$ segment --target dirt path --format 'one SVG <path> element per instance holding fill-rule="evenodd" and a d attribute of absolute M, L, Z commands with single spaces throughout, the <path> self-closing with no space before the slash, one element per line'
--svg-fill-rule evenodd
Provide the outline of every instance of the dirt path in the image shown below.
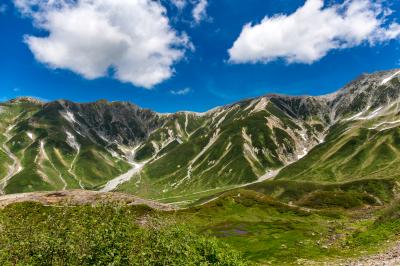
<path fill-rule="evenodd" d="M 149 200 L 144 199 L 131 195 L 122 193 L 110 192 L 104 192 L 84 190 L 64 190 L 66 191 L 50 192 L 38 192 L 14 194 L 0 196 L 0 208 L 4 208 L 8 205 L 19 202 L 26 202 L 30 201 L 39 202 L 45 205 L 64 205 L 69 206 L 89 204 L 94 205 L 105 203 L 120 203 L 128 205 L 146 205 L 154 209 L 166 211 L 175 210 L 173 206 L 168 205 Z"/>
<path fill-rule="evenodd" d="M 400 265 L 400 241 L 397 241 L 394 245 L 384 252 L 383 252 L 373 255 L 362 257 L 358 259 L 344 262 L 335 265 L 348 266 L 396 266 Z M 336 264 L 332 264 L 330 265 L 334 265 Z"/>

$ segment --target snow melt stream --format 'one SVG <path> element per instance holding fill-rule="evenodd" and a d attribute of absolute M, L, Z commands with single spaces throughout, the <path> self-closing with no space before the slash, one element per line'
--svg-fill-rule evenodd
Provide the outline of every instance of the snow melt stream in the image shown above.
<path fill-rule="evenodd" d="M 132 167 L 133 166 L 130 170 L 119 176 L 107 182 L 105 186 L 99 191 L 104 192 L 109 192 L 114 190 L 120 185 L 124 183 L 129 181 L 132 177 L 134 175 L 140 171 L 143 168 L 144 164 L 145 163 L 137 163 L 131 162 Z"/>
<path fill-rule="evenodd" d="M 136 146 L 133 150 L 129 150 L 122 147 L 119 148 L 124 151 L 126 155 L 126 157 L 128 161 L 132 166 L 132 168 L 126 172 L 114 178 L 106 183 L 104 187 L 99 191 L 103 192 L 109 192 L 115 190 L 118 186 L 131 180 L 131 179 L 135 174 L 139 173 L 144 166 L 147 162 L 148 161 L 140 163 L 134 161 L 134 157 L 136 150 L 141 146 Z"/>

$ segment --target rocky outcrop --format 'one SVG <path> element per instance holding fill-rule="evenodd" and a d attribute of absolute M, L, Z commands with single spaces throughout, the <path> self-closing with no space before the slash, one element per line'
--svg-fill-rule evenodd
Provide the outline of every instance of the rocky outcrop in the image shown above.
<path fill-rule="evenodd" d="M 63 205 L 67 206 L 80 205 L 94 205 L 114 203 L 114 204 L 135 205 L 146 205 L 157 210 L 170 211 L 176 209 L 172 206 L 149 200 L 143 199 L 135 196 L 122 193 L 109 193 L 92 191 L 82 190 L 68 190 L 70 191 L 46 192 L 35 192 L 29 193 L 11 194 L 3 196 L 0 196 L 0 208 L 3 208 L 11 204 L 23 202 L 38 202 L 46 205 L 57 206 Z"/>

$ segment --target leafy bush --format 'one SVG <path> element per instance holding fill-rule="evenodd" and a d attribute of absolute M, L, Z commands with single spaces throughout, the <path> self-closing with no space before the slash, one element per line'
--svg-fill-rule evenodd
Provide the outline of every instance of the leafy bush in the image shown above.
<path fill-rule="evenodd" d="M 244 265 L 240 255 L 215 239 L 198 234 L 188 226 L 167 221 L 161 217 L 157 217 L 153 212 L 142 208 L 130 207 L 106 206 L 47 207 L 37 203 L 19 203 L 7 207 L 0 212 L 0 265 L 7 265 Z"/>

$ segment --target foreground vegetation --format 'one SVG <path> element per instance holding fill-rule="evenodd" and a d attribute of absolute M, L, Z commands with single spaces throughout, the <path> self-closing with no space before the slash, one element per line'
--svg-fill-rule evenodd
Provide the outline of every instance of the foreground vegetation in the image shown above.
<path fill-rule="evenodd" d="M 7 265 L 245 265 L 239 254 L 214 238 L 198 234 L 188 226 L 176 223 L 144 206 L 128 207 L 106 205 L 94 207 L 90 206 L 62 206 L 54 207 L 44 206 L 38 203 L 27 202 L 10 205 L 0 212 L 0 265 Z"/>
<path fill-rule="evenodd" d="M 304 265 L 328 262 L 336 262 L 378 252 L 395 241 L 400 233 L 400 203 L 397 199 L 398 183 L 393 179 L 372 179 L 338 184 L 322 184 L 280 180 L 266 182 L 219 193 L 199 201 L 190 207 L 173 211 L 157 211 L 145 206 L 130 206 L 114 203 L 105 203 L 94 206 L 51 205 L 47 206 L 30 202 L 12 204 L 0 211 L 0 265 L 246 265 L 250 263 L 280 265 Z"/>
<path fill-rule="evenodd" d="M 303 265 L 329 262 L 338 263 L 343 260 L 351 259 L 378 252 L 397 241 L 400 233 L 400 203 L 395 200 L 397 185 L 394 179 L 385 180 L 367 180 L 331 185 L 278 180 L 265 182 L 218 194 L 200 201 L 188 209 L 180 211 L 180 215 L 187 221 L 211 235 L 216 236 L 243 253 L 244 257 L 256 263 L 279 265 Z"/>

